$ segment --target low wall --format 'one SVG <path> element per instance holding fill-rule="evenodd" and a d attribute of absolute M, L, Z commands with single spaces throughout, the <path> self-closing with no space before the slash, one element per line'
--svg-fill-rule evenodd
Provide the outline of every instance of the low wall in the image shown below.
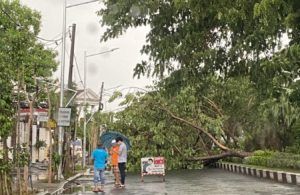
<path fill-rule="evenodd" d="M 262 178 L 269 179 L 278 182 L 292 184 L 296 185 L 300 185 L 300 174 L 296 173 L 272 170 L 268 169 L 256 168 L 245 165 L 236 164 L 223 162 L 219 162 L 215 163 L 215 168 L 220 168 L 226 170 L 236 173 L 252 176 Z"/>

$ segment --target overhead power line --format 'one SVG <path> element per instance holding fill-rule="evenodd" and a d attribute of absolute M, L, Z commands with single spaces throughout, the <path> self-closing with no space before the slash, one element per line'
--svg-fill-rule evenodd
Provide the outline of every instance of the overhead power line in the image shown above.
<path fill-rule="evenodd" d="M 81 77 L 78 64 L 76 55 L 74 53 L 74 58 L 77 71 L 80 81 L 80 82 L 82 85 L 83 87 L 84 85 L 84 84 Z"/>
<path fill-rule="evenodd" d="M 76 67 L 80 82 L 82 85 L 83 87 L 84 85 L 82 78 L 80 74 L 79 68 L 76 56 L 74 53 L 74 59 Z M 66 50 L 67 55 L 70 55 L 68 51 Z"/>
<path fill-rule="evenodd" d="M 62 40 L 62 37 L 58 39 L 53 39 L 51 40 L 43 38 L 42 37 L 36 36 L 36 38 L 42 40 L 42 41 L 51 42 L 56 42 Z"/>
<path fill-rule="evenodd" d="M 10 20 L 12 22 L 17 26 L 20 28 L 23 28 L 23 26 L 14 19 L 3 7 L 0 7 L 0 9 Z M 37 36 L 35 36 L 37 39 L 49 42 L 56 42 L 60 40 L 62 40 L 62 38 L 50 40 L 51 39 L 47 39 Z"/>

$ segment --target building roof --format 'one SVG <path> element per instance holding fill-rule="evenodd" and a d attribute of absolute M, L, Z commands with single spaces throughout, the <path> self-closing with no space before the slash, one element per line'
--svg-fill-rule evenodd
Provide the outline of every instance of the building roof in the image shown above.
<path fill-rule="evenodd" d="M 98 105 L 99 103 L 99 101 L 100 97 L 92 90 L 88 88 L 86 90 L 86 102 L 91 105 Z M 76 91 L 78 91 L 78 92 L 76 96 L 75 100 L 77 104 L 83 104 L 84 102 L 84 90 L 82 89 Z"/>

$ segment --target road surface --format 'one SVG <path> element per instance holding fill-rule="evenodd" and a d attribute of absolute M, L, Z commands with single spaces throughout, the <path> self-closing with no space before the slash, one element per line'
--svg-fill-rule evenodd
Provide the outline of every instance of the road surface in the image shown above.
<path fill-rule="evenodd" d="M 105 193 L 98 193 L 98 194 L 117 195 L 193 195 L 253 195 L 300 195 L 300 186 L 278 183 L 264 179 L 242 175 L 241 174 L 233 173 L 219 169 L 205 169 L 201 170 L 185 170 L 168 172 L 166 176 L 166 180 L 164 183 L 161 178 L 157 176 L 144 176 L 145 183 L 140 182 L 140 176 L 136 174 L 128 174 L 126 180 L 126 185 L 125 189 L 114 189 L 112 182 L 112 178 L 108 178 L 109 182 L 105 187 Z M 65 191 L 65 194 L 75 194 L 79 195 L 90 194 L 96 194 L 90 191 L 93 184 L 92 181 L 82 183 L 81 185 Z"/>

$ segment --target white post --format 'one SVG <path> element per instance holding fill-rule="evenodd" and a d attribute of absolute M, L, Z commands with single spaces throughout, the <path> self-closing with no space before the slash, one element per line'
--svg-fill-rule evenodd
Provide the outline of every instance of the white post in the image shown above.
<path fill-rule="evenodd" d="M 37 139 L 36 140 L 37 136 L 37 127 L 36 125 L 32 125 L 32 143 L 31 147 L 32 155 L 31 153 L 32 158 L 31 159 L 31 163 L 36 163 L 37 156 L 36 153 L 35 146 Z"/>
<path fill-rule="evenodd" d="M 84 107 L 84 121 L 83 138 L 83 147 L 82 151 L 83 155 L 82 162 L 83 160 L 82 165 L 84 169 L 86 165 L 86 133 L 87 123 L 90 121 L 91 117 L 87 122 L 87 115 L 86 117 L 87 108 L 86 104 L 87 104 L 86 100 L 86 96 L 87 78 L 87 58 L 89 57 L 112 52 L 120 48 L 113 48 L 113 49 L 106 51 L 98 53 L 92 54 L 87 55 L 87 53 L 85 50 L 84 55 Z"/>
<path fill-rule="evenodd" d="M 60 89 L 60 107 L 64 107 L 64 101 L 63 103 L 64 97 L 64 78 L 65 60 L 65 55 L 66 29 L 66 12 L 67 0 L 64 0 L 63 7 L 63 17 L 62 36 L 62 44 L 61 63 L 61 75 L 60 80 L 61 84 Z M 62 150 L 64 130 L 63 127 L 59 127 L 58 148 L 58 153 L 60 157 L 60 162 L 58 168 L 58 179 L 62 179 L 63 178 L 62 171 Z"/>
<path fill-rule="evenodd" d="M 83 141 L 83 149 L 82 147 L 83 155 L 83 164 L 82 162 L 83 168 L 85 168 L 86 164 L 86 128 L 87 124 L 86 109 L 87 108 L 86 105 L 86 88 L 87 84 L 86 80 L 87 80 L 86 76 L 87 72 L 87 59 L 86 50 L 84 53 L 84 108 L 83 106 L 84 110 L 84 127 L 83 132 L 84 136 Z"/>

